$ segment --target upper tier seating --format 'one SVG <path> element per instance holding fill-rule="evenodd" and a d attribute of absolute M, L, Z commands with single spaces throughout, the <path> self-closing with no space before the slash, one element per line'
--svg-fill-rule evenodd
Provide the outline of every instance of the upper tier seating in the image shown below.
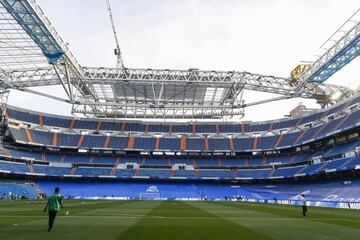
<path fill-rule="evenodd" d="M 294 167 L 290 167 L 280 168 L 276 170 L 272 176 L 273 177 L 283 177 L 285 178 L 294 176 L 297 173 L 305 167 L 303 166 L 298 166 Z"/>
<path fill-rule="evenodd" d="M 34 172 L 37 173 L 49 175 L 57 176 L 61 176 L 72 173 L 71 172 L 71 169 L 68 167 L 55 167 L 51 166 L 41 165 L 34 164 L 33 167 Z"/>
<path fill-rule="evenodd" d="M 68 148 L 106 149 L 125 150 L 162 151 L 230 151 L 240 152 L 249 151 L 258 151 L 292 147 L 304 144 L 319 139 L 323 138 L 335 133 L 339 130 L 360 126 L 360 108 L 351 114 L 331 121 L 322 125 L 291 133 L 288 133 L 276 136 L 250 137 L 236 137 L 232 138 L 224 137 L 189 138 L 169 137 L 153 137 L 133 136 L 129 137 L 120 135 L 116 136 L 107 136 L 95 134 L 83 135 L 72 133 L 56 133 L 40 130 L 21 128 L 9 127 L 12 136 L 16 141 L 20 142 Z"/>
<path fill-rule="evenodd" d="M 11 172 L 14 173 L 28 173 L 29 171 L 29 169 L 27 165 L 23 163 L 10 162 L 4 161 L 0 161 L 0 170 L 5 171 Z"/>
<path fill-rule="evenodd" d="M 229 179 L 233 179 L 234 177 L 233 172 L 230 170 L 199 170 L 198 172 L 198 176 L 204 178 L 212 178 Z"/>
<path fill-rule="evenodd" d="M 110 131 L 141 132 L 162 133 L 166 133 L 170 132 L 175 133 L 237 133 L 262 132 L 292 128 L 298 125 L 306 124 L 335 113 L 347 107 L 349 107 L 360 102 L 360 96 L 356 96 L 349 100 L 344 102 L 342 102 L 329 108 L 306 116 L 301 118 L 290 119 L 284 119 L 264 122 L 242 123 L 193 123 L 175 123 L 171 124 L 157 123 L 148 123 L 112 120 L 76 118 L 66 117 L 39 113 L 13 107 L 8 107 L 6 110 L 6 116 L 11 119 L 15 119 L 24 122 L 47 126 L 51 126 L 60 128 L 97 130 Z M 343 123 L 347 126 L 353 125 L 350 123 Z"/>
<path fill-rule="evenodd" d="M 147 176 L 152 177 L 165 178 L 169 178 L 171 175 L 171 170 L 167 169 L 139 169 L 139 176 Z"/>
<path fill-rule="evenodd" d="M 54 153 L 24 150 L 18 150 L 8 147 L 1 146 L 0 151 L 0 156 L 37 160 L 40 161 L 59 162 L 81 164 L 101 164 L 110 165 L 130 163 L 136 163 L 145 166 L 171 166 L 177 164 L 184 164 L 205 167 L 203 166 L 220 167 L 247 167 L 286 164 L 304 162 L 311 160 L 314 155 L 320 155 L 325 159 L 336 157 L 336 158 L 343 157 L 346 152 L 353 150 L 358 146 L 360 146 L 360 141 L 358 140 L 337 145 L 332 146 L 322 152 L 289 154 L 276 156 L 251 156 L 225 157 L 221 156 L 205 157 L 195 157 L 154 156 L 145 155 L 137 157 L 121 156 L 97 155 L 74 153 Z"/>
<path fill-rule="evenodd" d="M 336 134 L 341 131 L 360 126 L 360 106 L 355 104 L 360 103 L 360 95 L 347 101 L 302 118 L 268 122 L 248 123 L 175 123 L 171 124 L 126 122 L 95 119 L 81 119 L 69 118 L 26 111 L 11 107 L 7 108 L 6 114 L 8 118 L 36 124 L 41 126 L 21 126 L 17 127 L 9 123 L 9 129 L 15 141 L 22 143 L 64 148 L 107 149 L 125 151 L 133 150 L 140 151 L 176 151 L 201 152 L 205 151 L 216 152 L 242 152 L 265 151 L 287 148 L 298 146 Z M 62 130 L 42 127 L 46 125 L 67 128 Z M 93 131 L 80 133 L 73 129 L 89 129 Z M 146 135 L 150 132 L 155 133 L 162 133 L 161 137 L 154 135 Z M 338 114 L 338 111 L 344 111 L 348 114 Z M 171 133 L 187 133 L 188 135 L 180 135 Z M 297 128 L 300 124 L 311 123 Z M 210 133 L 203 135 L 195 135 L 198 133 Z M 278 131 L 284 128 L 290 131 Z M 318 124 L 320 118 L 323 123 Z M 100 130 L 117 132 L 103 132 Z M 133 134 L 133 132 L 140 132 L 140 134 Z"/>
<path fill-rule="evenodd" d="M 110 176 L 112 169 L 113 168 L 102 168 L 96 167 L 98 168 L 84 167 L 80 167 L 76 169 L 75 173 L 76 175 L 89 176 Z"/>
<path fill-rule="evenodd" d="M 238 169 L 236 172 L 236 177 L 239 178 L 243 178 L 260 179 L 264 179 L 268 178 L 269 174 L 271 173 L 272 169 Z"/>

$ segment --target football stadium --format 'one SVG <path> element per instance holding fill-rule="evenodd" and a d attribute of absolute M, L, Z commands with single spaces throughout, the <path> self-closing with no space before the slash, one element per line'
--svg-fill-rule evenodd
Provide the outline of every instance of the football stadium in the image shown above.
<path fill-rule="evenodd" d="M 10 0 L 0 0 L 0 239 L 268 239 L 356 239 L 360 232 L 360 92 L 359 68 L 360 42 L 360 7 L 338 7 L 349 3 L 338 1 L 300 1 L 291 4 L 280 1 L 185 1 L 120 1 L 98 0 L 88 1 Z M 238 39 L 253 42 L 250 46 L 230 46 L 224 39 L 246 28 L 232 29 L 233 14 L 237 12 L 245 17 L 265 13 L 248 10 L 262 9 L 283 11 L 294 8 L 283 17 L 302 16 L 301 23 L 279 31 L 288 33 L 278 37 L 279 46 L 295 48 L 294 52 L 256 45 L 259 40 L 269 45 L 286 19 L 278 17 L 279 25 L 265 26 L 255 32 L 264 32 L 261 38 L 249 34 Z M 256 62 L 249 69 L 258 66 L 262 74 L 239 70 L 203 70 L 192 67 L 197 58 L 187 53 L 187 43 L 194 44 L 206 53 L 199 61 L 212 67 L 217 58 L 216 52 L 227 51 L 240 55 L 222 62 L 233 68 L 247 62 Z M 307 39 L 307 47 L 325 40 L 320 48 L 322 53 L 306 61 L 301 59 L 307 50 L 302 50 L 300 39 Z M 123 40 L 129 48 L 128 56 L 138 48 L 137 57 L 147 47 L 151 61 L 127 59 L 127 48 L 119 48 Z M 284 53 L 298 61 L 289 60 L 282 78 L 274 75 Z M 78 30 L 76 51 L 72 51 L 62 32 L 69 36 Z M 110 47 L 109 58 L 115 65 L 106 67 L 101 46 Z M 177 53 L 191 65 L 181 70 L 182 63 L 172 60 Z M 197 30 L 199 38 L 191 42 L 185 28 Z M 206 42 L 222 34 L 226 35 L 208 49 Z M 166 25 L 169 33 L 156 34 L 157 25 Z M 238 52 L 241 47 L 250 49 L 254 59 Z M 251 21 L 237 24 L 255 28 L 262 25 Z M 83 29 L 77 29 L 76 21 L 84 17 Z M 179 40 L 173 43 L 167 40 L 173 33 Z M 291 46 L 281 42 L 280 38 L 293 41 Z M 87 35 L 97 21 L 100 27 Z M 91 41 L 95 44 L 94 49 L 86 49 Z M 81 65 L 84 60 L 97 66 Z M 345 78 L 353 79 L 349 85 L 344 84 Z M 51 20 L 51 14 L 57 16 L 55 25 Z M 137 34 L 148 36 L 135 41 Z M 265 68 L 260 58 L 268 59 Z M 137 62 L 151 66 L 136 67 Z M 311 18 L 313 14 L 329 18 Z M 168 61 L 169 67 L 157 67 Z M 339 16 L 333 15 L 333 10 L 339 11 Z M 167 13 L 156 12 L 161 8 Z"/>

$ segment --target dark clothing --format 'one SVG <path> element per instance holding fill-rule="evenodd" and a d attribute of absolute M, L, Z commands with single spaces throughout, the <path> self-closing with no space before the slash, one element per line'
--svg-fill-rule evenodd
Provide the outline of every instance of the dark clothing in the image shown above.
<path fill-rule="evenodd" d="M 57 211 L 48 211 L 49 219 L 48 227 L 48 231 L 51 231 L 53 227 L 54 222 L 57 214 Z"/>
<path fill-rule="evenodd" d="M 306 216 L 306 212 L 308 211 L 307 208 L 307 206 L 305 205 L 302 206 L 303 210 L 303 215 Z"/>

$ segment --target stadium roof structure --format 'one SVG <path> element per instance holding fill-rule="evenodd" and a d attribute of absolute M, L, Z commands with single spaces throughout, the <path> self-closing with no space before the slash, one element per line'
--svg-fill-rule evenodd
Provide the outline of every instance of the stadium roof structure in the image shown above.
<path fill-rule="evenodd" d="M 120 67 L 116 68 L 90 67 L 81 66 L 73 55 L 65 42 L 56 31 L 35 0 L 0 0 L 0 86 L 4 93 L 8 89 L 14 89 L 29 92 L 72 104 L 72 112 L 99 117 L 162 118 L 219 118 L 236 115 L 243 116 L 245 107 L 283 99 L 298 97 L 310 99 L 316 99 L 319 104 L 324 107 L 332 103 L 331 96 L 336 93 L 341 94 L 339 100 L 355 93 L 348 88 L 324 83 L 329 77 L 360 54 L 360 22 L 347 21 L 353 25 L 318 60 L 311 64 L 298 69 L 294 78 L 288 78 L 234 71 L 203 71 L 196 69 L 183 70 L 163 69 L 139 69 Z M 251 90 L 277 94 L 278 97 L 251 103 L 246 103 L 243 97 L 244 90 Z M 68 98 L 62 98 L 35 90 L 31 87 L 48 86 L 57 85 L 62 86 Z"/>

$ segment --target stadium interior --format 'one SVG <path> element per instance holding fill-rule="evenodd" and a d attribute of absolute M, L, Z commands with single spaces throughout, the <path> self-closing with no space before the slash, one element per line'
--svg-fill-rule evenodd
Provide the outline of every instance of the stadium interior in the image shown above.
<path fill-rule="evenodd" d="M 261 122 L 227 123 L 172 123 L 162 124 L 137 121 L 79 118 L 69 118 L 26 110 L 8 106 L 4 114 L 3 139 L 0 150 L 1 158 L 1 172 L 3 176 L 17 176 L 41 181 L 45 185 L 43 178 L 56 182 L 59 178 L 74 183 L 68 196 L 99 198 L 106 196 L 114 196 L 120 198 L 140 198 L 142 193 L 148 190 L 143 181 L 150 186 L 157 185 L 156 192 L 149 195 L 160 199 L 159 191 L 163 199 L 220 199 L 240 195 L 249 198 L 256 195 L 261 199 L 291 199 L 291 194 L 284 198 L 284 193 L 289 191 L 287 183 L 303 181 L 314 181 L 314 187 L 318 187 L 319 180 L 348 177 L 357 178 L 360 162 L 359 115 L 360 111 L 359 96 L 355 96 L 318 112 L 308 114 L 302 117 Z M 135 184 L 137 192 L 127 191 L 116 191 L 108 195 L 102 186 L 84 191 L 73 190 L 78 188 L 78 178 L 102 184 L 109 180 L 116 186 Z M 265 184 L 268 180 L 270 184 L 276 183 L 275 189 L 279 188 L 278 195 L 262 196 L 257 193 L 259 186 L 266 188 Z M 165 189 L 176 189 L 176 183 L 195 190 L 175 193 Z M 309 186 L 309 198 L 317 202 L 328 197 L 317 192 L 316 196 L 312 196 Z M 247 186 L 247 195 L 242 188 L 231 188 L 236 184 L 243 184 Z M 344 190 L 336 185 L 322 184 L 330 189 Z M 33 198 L 34 194 L 30 190 L 27 198 Z M 301 193 L 299 186 L 295 196 Z M 357 186 L 357 181 L 348 184 Z M 80 188 L 92 187 L 86 184 Z M 116 183 L 123 180 L 126 184 Z"/>
<path fill-rule="evenodd" d="M 272 1 L 142 0 L 76 0 L 0 0 L 0 240 L 62 239 L 93 240 L 163 240 L 220 240 L 244 239 L 249 240 L 329 240 L 360 239 L 360 78 L 360 11 L 358 0 L 340 1 Z M 315 53 L 306 50 L 321 41 L 326 40 Z M 336 24 L 340 26 L 331 36 L 327 35 Z M 124 63 L 121 46 L 126 48 Z"/>
<path fill-rule="evenodd" d="M 1 111 L 0 174 L 0 196 L 6 196 L 11 193 L 17 198 L 37 199 L 51 193 L 53 185 L 61 185 L 67 198 L 95 199 L 210 200 L 220 200 L 240 198 L 259 202 L 280 200 L 295 204 L 299 195 L 305 193 L 311 205 L 318 206 L 360 208 L 360 92 L 341 86 L 326 84 L 326 80 L 360 54 L 360 22 L 348 21 L 354 25 L 328 52 L 312 65 L 299 66 L 292 73 L 290 78 L 285 78 L 240 72 L 201 71 L 197 69 L 181 70 L 133 69 L 124 67 L 119 46 L 115 50 L 117 68 L 90 68 L 81 66 L 34 0 L 0 0 L 2 24 L 7 27 L 0 30 L 0 34 L 8 34 L 0 44 L 0 53 L 17 60 L 14 65 L 5 57 L 0 64 Z M 285 118 L 258 122 L 246 121 L 224 121 L 223 117 L 236 115 L 243 116 L 245 107 L 264 103 L 268 100 L 243 105 L 242 92 L 249 90 L 278 94 L 279 97 L 270 101 L 299 97 L 307 99 L 314 99 L 321 105 L 321 109 L 291 115 Z M 6 101 L 10 90 L 18 90 L 43 96 L 72 104 L 72 117 L 50 114 L 8 105 Z M 31 89 L 31 87 L 57 85 L 67 93 L 69 99 L 64 99 Z M 14 41 L 23 41 L 24 46 L 32 50 L 31 54 L 23 51 L 15 52 Z M 354 205 L 347 205 L 343 203 L 359 203 Z M 340 94 L 335 100 L 333 94 Z M 190 119 L 184 122 L 176 119 Z"/>

